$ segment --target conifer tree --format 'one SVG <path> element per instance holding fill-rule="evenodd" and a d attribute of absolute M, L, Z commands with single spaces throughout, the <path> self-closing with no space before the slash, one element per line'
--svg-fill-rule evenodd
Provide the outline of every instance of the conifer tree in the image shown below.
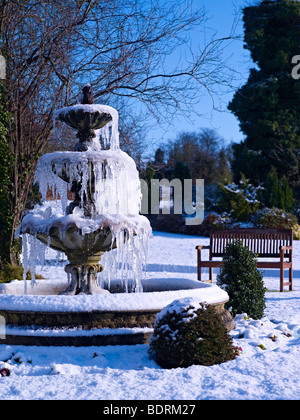
<path fill-rule="evenodd" d="M 244 8 L 243 12 L 245 48 L 249 50 L 256 67 L 251 70 L 247 83 L 238 90 L 228 107 L 240 121 L 240 128 L 246 137 L 244 141 L 234 145 L 233 168 L 235 183 L 240 177 L 240 172 L 244 173 L 249 180 L 256 185 L 266 183 L 270 167 L 274 167 L 278 177 L 285 185 L 289 184 L 293 187 L 294 194 L 299 200 L 300 192 L 300 157 L 299 153 L 300 143 L 300 81 L 292 78 L 292 58 L 299 53 L 300 23 L 300 2 L 289 0 L 264 0 L 258 5 Z"/>

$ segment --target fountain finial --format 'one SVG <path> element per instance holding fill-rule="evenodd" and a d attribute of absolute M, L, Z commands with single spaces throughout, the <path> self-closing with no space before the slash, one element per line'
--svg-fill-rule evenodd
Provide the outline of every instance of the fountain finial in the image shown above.
<path fill-rule="evenodd" d="M 104 109 L 94 104 L 94 98 L 91 85 L 89 83 L 83 87 L 80 97 L 80 104 L 62 109 L 57 111 L 57 119 L 65 123 L 69 126 L 78 131 L 76 136 L 80 141 L 74 146 L 73 151 L 83 152 L 88 150 L 92 140 L 96 137 L 95 130 L 101 129 L 103 127 L 112 120 L 112 116 L 107 109 Z"/>
<path fill-rule="evenodd" d="M 81 103 L 84 104 L 94 104 L 94 98 L 92 88 L 90 84 L 88 83 L 87 85 L 83 87 L 82 92 L 82 96 Z"/>

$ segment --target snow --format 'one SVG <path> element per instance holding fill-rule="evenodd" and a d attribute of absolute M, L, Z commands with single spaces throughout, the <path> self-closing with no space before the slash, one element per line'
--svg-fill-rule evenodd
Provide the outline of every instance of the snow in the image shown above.
<path fill-rule="evenodd" d="M 124 405 L 136 404 L 138 400 L 156 401 L 162 404 L 164 400 L 178 401 L 183 400 L 192 403 L 197 400 L 296 400 L 300 398 L 300 387 L 299 383 L 300 371 L 299 361 L 300 353 L 300 241 L 294 241 L 294 291 L 279 293 L 279 270 L 264 270 L 264 282 L 268 289 L 265 317 L 260 320 L 253 320 L 245 314 L 238 314 L 235 319 L 235 329 L 231 332 L 235 345 L 242 349 L 236 359 L 222 364 L 208 367 L 195 365 L 190 367 L 165 370 L 161 368 L 148 356 L 148 345 L 92 347 L 42 347 L 8 346 L 3 339 L 0 345 L 0 370 L 7 367 L 10 371 L 10 376 L 0 377 L 0 400 L 27 400 L 31 399 L 54 400 L 135 400 Z M 162 278 L 170 282 L 190 281 L 196 279 L 196 245 L 209 243 L 207 238 L 154 232 L 153 237 L 149 239 L 148 268 L 147 278 L 153 282 L 159 283 Z M 64 270 L 65 260 L 56 262 L 48 256 L 45 262 L 43 274 L 50 281 L 54 281 L 65 276 Z"/>
<path fill-rule="evenodd" d="M 54 227 L 59 227 L 61 232 L 66 232 L 71 227 L 76 227 L 81 231 L 83 235 L 95 232 L 104 227 L 109 226 L 113 232 L 120 230 L 120 227 L 129 231 L 133 231 L 139 233 L 145 232 L 149 235 L 151 232 L 151 228 L 147 218 L 137 214 L 133 215 L 115 214 L 102 214 L 91 219 L 85 218 L 82 210 L 76 208 L 73 214 L 64 216 L 60 214 L 46 218 L 39 214 L 30 213 L 25 216 L 22 222 L 22 228 L 21 233 L 25 233 L 28 229 L 33 236 L 37 233 L 42 233 L 49 234 L 49 231 Z"/>
<path fill-rule="evenodd" d="M 133 294 L 135 293 L 118 293 L 99 295 L 95 295 L 57 296 L 16 295 L 0 294 L 0 299 L 1 309 L 6 310 L 28 310 L 47 312 L 51 311 L 60 312 L 106 311 L 125 311 L 152 310 L 160 310 L 171 303 L 175 300 L 184 297 L 192 297 L 196 300 L 201 301 L 205 301 L 210 304 L 222 302 L 228 300 L 228 296 L 226 292 L 220 289 L 215 285 L 212 286 L 203 284 L 203 287 L 178 291 L 152 292 Z"/>
<path fill-rule="evenodd" d="M 156 324 L 168 314 L 180 314 L 185 313 L 185 317 L 188 321 L 192 319 L 196 316 L 196 312 L 201 306 L 201 302 L 210 303 L 203 299 L 199 300 L 196 296 L 190 296 L 186 297 L 182 297 L 173 301 L 168 305 L 163 308 L 156 316 Z"/>

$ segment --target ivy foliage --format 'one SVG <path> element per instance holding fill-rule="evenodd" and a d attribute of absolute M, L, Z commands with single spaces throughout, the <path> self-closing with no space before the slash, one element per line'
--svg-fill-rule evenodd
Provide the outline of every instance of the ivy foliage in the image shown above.
<path fill-rule="evenodd" d="M 0 239 L 0 266 L 9 262 L 9 257 L 8 252 L 10 248 L 11 230 L 14 215 L 12 205 L 13 177 L 12 177 L 14 165 L 14 156 L 8 136 L 8 128 L 12 118 L 5 105 L 6 104 L 5 99 L 4 90 L 2 86 L 0 86 L 0 161 Z"/>

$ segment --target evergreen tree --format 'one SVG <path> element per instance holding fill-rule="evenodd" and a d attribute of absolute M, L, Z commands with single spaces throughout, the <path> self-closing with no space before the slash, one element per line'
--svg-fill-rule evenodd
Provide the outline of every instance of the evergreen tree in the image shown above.
<path fill-rule="evenodd" d="M 284 176 L 280 184 L 280 196 L 281 194 L 280 208 L 287 210 L 291 210 L 293 207 L 293 192 L 286 177 L 287 176 Z"/>
<path fill-rule="evenodd" d="M 164 151 L 160 148 L 158 148 L 155 153 L 155 162 L 158 164 L 163 164 L 164 162 Z"/>
<path fill-rule="evenodd" d="M 154 178 L 160 179 L 165 178 L 166 174 L 166 165 L 164 159 L 164 153 L 163 149 L 159 148 L 158 148 L 155 153 L 155 158 L 151 165 L 154 171 L 153 175 L 153 179 Z"/>
<path fill-rule="evenodd" d="M 264 195 L 265 199 L 264 203 L 267 207 L 271 208 L 275 207 L 275 208 L 287 210 L 291 210 L 293 206 L 293 192 L 285 175 L 280 181 L 279 181 L 276 169 L 272 166 L 270 171 L 266 179 L 265 186 L 265 191 Z"/>
<path fill-rule="evenodd" d="M 230 182 L 231 180 L 231 173 L 228 161 L 225 150 L 223 149 L 219 152 L 218 157 L 218 162 L 217 167 L 218 177 L 220 181 L 226 182 Z"/>
<path fill-rule="evenodd" d="M 219 213 L 226 212 L 236 221 L 249 221 L 250 216 L 256 212 L 260 204 L 260 197 L 261 187 L 254 187 L 242 173 L 242 178 L 238 184 L 232 183 L 219 183 L 219 191 L 218 198 L 215 203 L 215 208 Z"/>
<path fill-rule="evenodd" d="M 270 208 L 274 207 L 278 207 L 278 197 L 279 187 L 278 176 L 275 168 L 272 166 L 270 171 L 266 179 L 265 186 L 265 205 Z"/>
<path fill-rule="evenodd" d="M 284 185 L 290 184 L 294 191 L 294 195 L 300 197 L 300 158 L 299 154 L 300 142 L 300 81 L 295 79 L 291 76 L 292 66 L 291 61 L 293 56 L 299 54 L 300 22 L 300 2 L 291 0 L 264 0 L 258 5 L 244 8 L 243 12 L 245 48 L 249 50 L 252 58 L 258 68 L 251 70 L 247 83 L 237 91 L 228 107 L 236 116 L 239 120 L 241 129 L 246 136 L 245 140 L 239 144 L 234 144 L 233 169 L 235 183 L 239 180 L 241 171 L 255 186 L 266 182 L 271 165 L 275 168 L 278 178 L 282 180 Z M 291 197 L 291 191 L 285 193 Z"/>
<path fill-rule="evenodd" d="M 184 179 L 190 179 L 191 177 L 188 165 L 181 161 L 176 161 L 174 167 L 172 175 L 173 175 L 172 178 L 175 179 L 180 179 L 182 183 L 183 181 L 184 183 Z"/>
<path fill-rule="evenodd" d="M 239 313 L 245 313 L 252 318 L 259 319 L 263 317 L 266 306 L 266 302 L 265 293 L 267 289 L 264 287 L 263 274 L 256 268 L 256 256 L 247 247 L 243 245 L 242 241 L 236 241 L 228 244 L 225 250 L 222 267 L 220 268 L 220 272 L 217 277 L 217 285 L 224 289 L 229 294 L 229 302 L 224 306 L 231 307 L 231 312 L 233 316 Z"/>

